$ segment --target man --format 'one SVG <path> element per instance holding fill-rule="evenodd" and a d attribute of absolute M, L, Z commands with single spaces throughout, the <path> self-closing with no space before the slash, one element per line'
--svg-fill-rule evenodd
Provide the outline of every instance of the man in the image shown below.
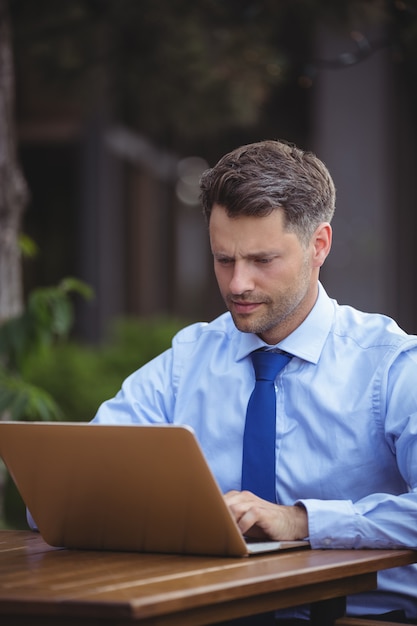
<path fill-rule="evenodd" d="M 331 249 L 335 188 L 325 165 L 314 156 L 284 142 L 266 141 L 242 147 L 223 157 L 216 166 L 202 175 L 201 198 L 208 225 L 216 279 L 229 312 L 208 324 L 195 324 L 180 331 L 173 340 L 172 348 L 129 376 L 116 397 L 100 406 L 95 422 L 174 423 L 192 425 L 242 533 L 249 536 L 282 539 L 309 538 L 312 548 L 417 548 L 417 337 L 406 335 L 392 320 L 380 315 L 367 315 L 331 300 L 319 282 L 319 272 Z M 286 353 L 288 360 L 275 378 L 274 470 L 272 498 L 258 496 L 242 484 L 242 459 L 245 466 L 244 438 L 247 405 L 255 383 L 252 354 L 261 348 Z M 378 591 L 348 598 L 347 612 L 352 615 L 400 613 L 417 624 L 417 568 L 412 566 L 380 573 Z M 278 624 L 292 623 L 291 618 L 308 620 L 308 606 L 277 614 Z"/>

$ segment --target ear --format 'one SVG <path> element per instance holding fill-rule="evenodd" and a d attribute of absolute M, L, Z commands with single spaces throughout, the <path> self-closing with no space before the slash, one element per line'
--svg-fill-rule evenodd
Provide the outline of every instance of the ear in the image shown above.
<path fill-rule="evenodd" d="M 313 249 L 313 263 L 315 267 L 321 267 L 324 263 L 330 251 L 332 242 L 332 229 L 330 224 L 326 222 L 320 224 L 314 233 L 311 241 Z"/>

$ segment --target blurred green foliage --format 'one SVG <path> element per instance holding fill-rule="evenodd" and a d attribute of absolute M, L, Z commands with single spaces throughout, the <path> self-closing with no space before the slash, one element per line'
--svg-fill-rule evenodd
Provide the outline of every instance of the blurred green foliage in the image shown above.
<path fill-rule="evenodd" d="M 28 360 L 25 375 L 27 381 L 47 391 L 55 400 L 59 406 L 63 420 L 76 421 L 88 421 L 93 418 L 98 407 L 101 402 L 115 395 L 125 377 L 169 347 L 173 334 L 185 324 L 177 320 L 165 318 L 139 319 L 123 319 L 114 323 L 107 339 L 98 347 L 93 347 L 72 341 L 61 342 L 48 351 L 35 355 Z"/>
<path fill-rule="evenodd" d="M 34 289 L 30 294 L 22 314 L 7 320 L 0 326 L 0 418 L 15 420 L 46 420 L 59 419 L 61 415 L 59 405 L 42 385 L 36 385 L 25 376 L 27 367 L 31 358 L 41 358 L 57 339 L 67 337 L 73 325 L 73 305 L 71 297 L 74 292 L 88 298 L 92 296 L 91 290 L 85 283 L 74 278 L 65 278 L 57 286 Z"/>

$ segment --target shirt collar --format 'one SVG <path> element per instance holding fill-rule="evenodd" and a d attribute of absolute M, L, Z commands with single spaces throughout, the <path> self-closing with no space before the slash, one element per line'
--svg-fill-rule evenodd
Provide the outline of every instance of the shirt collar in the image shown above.
<path fill-rule="evenodd" d="M 319 291 L 317 300 L 313 308 L 303 323 L 288 336 L 274 347 L 278 348 L 302 359 L 317 364 L 325 342 L 333 322 L 334 308 L 332 301 L 327 294 L 323 286 L 319 282 Z M 244 358 L 253 351 L 268 346 L 256 334 L 239 332 L 239 343 L 236 356 L 237 360 Z"/>

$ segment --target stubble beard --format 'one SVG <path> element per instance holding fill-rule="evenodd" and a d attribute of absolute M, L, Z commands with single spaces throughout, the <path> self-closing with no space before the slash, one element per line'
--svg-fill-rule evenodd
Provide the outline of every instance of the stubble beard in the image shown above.
<path fill-rule="evenodd" d="M 268 344 L 273 345 L 279 341 L 290 332 L 300 323 L 305 316 L 301 309 L 303 300 L 306 298 L 308 291 L 308 282 L 306 275 L 296 292 L 290 289 L 273 299 L 269 297 L 259 297 L 253 296 L 246 298 L 246 302 L 262 302 L 260 310 L 253 313 L 245 314 L 238 314 L 233 311 L 233 296 L 229 295 L 225 298 L 226 304 L 232 316 L 235 326 L 242 332 L 256 334 L 264 339 Z M 301 319 L 296 322 L 294 322 L 300 314 Z M 245 297 L 239 299 L 245 302 Z M 273 340 L 266 341 L 266 337 Z"/>
<path fill-rule="evenodd" d="M 236 314 L 229 308 L 235 325 L 241 332 L 257 334 L 261 336 L 281 325 L 291 313 L 291 308 L 290 310 L 282 303 L 274 304 L 271 302 L 263 302 L 261 306 L 262 311 L 250 314 Z"/>

